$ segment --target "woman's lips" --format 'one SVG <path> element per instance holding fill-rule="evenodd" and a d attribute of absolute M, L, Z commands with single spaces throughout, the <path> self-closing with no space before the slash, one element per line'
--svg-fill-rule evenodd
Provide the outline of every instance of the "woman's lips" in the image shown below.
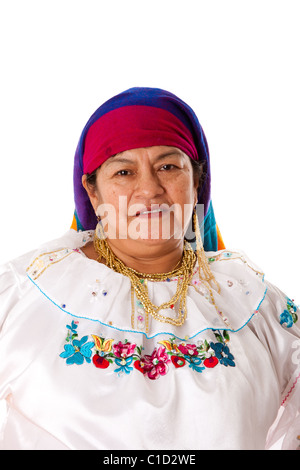
<path fill-rule="evenodd" d="M 147 207 L 144 208 L 137 211 L 134 217 L 145 218 L 160 217 L 164 213 L 168 212 L 167 207 L 160 207 L 156 205 L 155 206 Z"/>
<path fill-rule="evenodd" d="M 160 209 L 156 209 L 154 210 L 139 211 L 136 213 L 136 217 L 143 217 L 141 218 L 148 217 L 156 217 L 162 214 L 162 210 Z"/>

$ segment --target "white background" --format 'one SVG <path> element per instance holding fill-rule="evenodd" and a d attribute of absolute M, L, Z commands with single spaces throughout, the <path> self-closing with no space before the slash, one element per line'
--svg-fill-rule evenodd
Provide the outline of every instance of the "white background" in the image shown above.
<path fill-rule="evenodd" d="M 1 226 L 0 264 L 37 247 L 43 242 L 62 235 L 71 225 L 73 210 L 72 165 L 76 146 L 82 129 L 93 111 L 108 98 L 132 86 L 150 86 L 164 88 L 178 95 L 193 107 L 204 129 L 210 148 L 213 179 L 212 192 L 216 217 L 227 247 L 245 251 L 266 273 L 267 278 L 300 303 L 299 268 L 299 235 L 300 85 L 299 49 L 300 45 L 299 0 L 180 0 L 153 0 L 149 1 L 121 0 L 50 0 L 2 0 L 0 4 L 1 84 L 0 90 L 1 150 L 0 216 Z"/>
<path fill-rule="evenodd" d="M 27 1 L 12 0 L 0 2 L 1 68 L 0 106 L 1 153 L 0 217 L 1 225 L 0 264 L 39 246 L 43 242 L 62 235 L 71 225 L 73 209 L 72 165 L 76 146 L 83 127 L 94 110 L 108 98 L 132 86 L 151 86 L 164 88 L 178 95 L 193 107 L 205 131 L 210 149 L 213 175 L 212 191 L 216 217 L 228 249 L 243 249 L 266 273 L 266 277 L 297 301 L 300 297 L 299 277 L 296 266 L 299 261 L 299 171 L 300 149 L 299 131 L 300 117 L 300 68 L 299 64 L 300 30 L 299 0 L 291 0 L 214 0 L 210 1 L 194 0 L 109 1 L 75 0 Z"/>

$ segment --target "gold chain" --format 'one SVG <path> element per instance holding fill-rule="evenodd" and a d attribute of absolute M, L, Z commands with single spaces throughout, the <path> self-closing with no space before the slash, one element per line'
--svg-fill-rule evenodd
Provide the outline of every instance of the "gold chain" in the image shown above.
<path fill-rule="evenodd" d="M 196 256 L 188 242 L 185 242 L 182 258 L 178 267 L 166 273 L 157 273 L 153 274 L 145 273 L 141 273 L 133 269 L 128 267 L 118 258 L 114 254 L 109 245 L 104 237 L 98 237 L 95 233 L 94 242 L 95 251 L 99 254 L 98 262 L 104 257 L 107 266 L 117 272 L 126 276 L 130 279 L 132 288 L 133 288 L 137 298 L 144 306 L 146 317 L 150 314 L 155 320 L 177 326 L 183 325 L 187 315 L 186 298 L 188 287 L 193 274 L 193 270 L 196 260 Z M 174 276 L 178 277 L 176 292 L 169 301 L 165 302 L 159 306 L 156 305 L 150 300 L 146 280 L 157 282 L 165 281 Z M 177 318 L 161 315 L 158 311 L 168 309 L 174 307 L 177 302 L 179 302 L 178 314 Z"/>
<path fill-rule="evenodd" d="M 185 239 L 182 257 L 173 270 L 166 273 L 141 273 L 125 265 L 112 251 L 106 239 L 101 223 L 98 224 L 94 237 L 94 247 L 99 256 L 98 259 L 99 263 L 104 257 L 107 266 L 117 272 L 128 277 L 131 282 L 131 296 L 132 302 L 135 294 L 137 298 L 142 304 L 144 308 L 146 316 L 146 327 L 148 331 L 148 319 L 150 314 L 157 321 L 171 324 L 175 326 L 182 326 L 187 316 L 187 311 L 186 300 L 188 288 L 193 274 L 193 270 L 196 260 L 198 259 L 199 278 L 208 284 L 211 280 L 217 284 L 209 266 L 202 244 L 197 216 L 195 212 L 195 220 L 197 247 L 195 253 L 189 243 Z M 159 307 L 150 300 L 148 290 L 147 281 L 160 282 L 169 280 L 172 277 L 177 277 L 177 283 L 176 292 L 169 301 L 162 303 Z M 178 305 L 178 315 L 176 319 L 159 313 L 162 310 L 170 309 L 174 310 L 176 302 Z M 100 232 L 100 236 L 97 235 L 97 228 Z"/>

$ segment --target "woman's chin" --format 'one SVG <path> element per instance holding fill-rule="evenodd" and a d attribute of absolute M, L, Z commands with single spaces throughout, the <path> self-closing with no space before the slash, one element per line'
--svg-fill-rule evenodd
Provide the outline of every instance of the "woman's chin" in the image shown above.
<path fill-rule="evenodd" d="M 169 243 L 175 240 L 183 240 L 183 233 L 182 228 L 176 232 L 172 229 L 167 231 L 159 229 L 160 230 L 149 230 L 141 231 L 133 236 L 135 237 L 130 236 L 127 238 L 133 241 L 139 242 L 143 242 L 145 244 L 151 244 L 156 245 Z"/>
<path fill-rule="evenodd" d="M 161 252 L 162 256 L 166 251 L 170 251 L 175 248 L 182 245 L 183 236 L 179 237 L 172 236 L 172 235 L 167 238 L 161 236 L 153 237 L 153 234 L 138 234 L 140 235 L 134 238 L 130 238 L 119 240 L 109 240 L 111 245 L 112 249 L 116 249 L 123 251 L 124 253 L 131 254 L 138 257 L 139 256 L 143 257 L 152 253 L 156 256 L 158 255 L 156 254 Z"/>

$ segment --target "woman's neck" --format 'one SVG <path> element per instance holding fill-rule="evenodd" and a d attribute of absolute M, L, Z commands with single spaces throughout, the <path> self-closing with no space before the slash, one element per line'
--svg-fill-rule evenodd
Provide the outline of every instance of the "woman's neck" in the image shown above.
<path fill-rule="evenodd" d="M 176 240 L 176 243 L 170 244 L 169 245 L 165 243 L 161 246 L 157 245 L 153 246 L 149 246 L 145 243 L 142 250 L 140 244 L 137 244 L 135 250 L 125 249 L 122 243 L 114 243 L 114 241 L 109 242 L 111 249 L 116 257 L 120 259 L 125 265 L 141 273 L 151 274 L 158 273 L 166 273 L 172 271 L 178 264 L 182 258 L 183 250 L 183 240 Z M 96 260 L 99 258 L 99 254 L 95 250 L 93 242 L 90 242 L 81 249 L 88 258 Z M 103 258 L 101 262 L 106 263 Z"/>

